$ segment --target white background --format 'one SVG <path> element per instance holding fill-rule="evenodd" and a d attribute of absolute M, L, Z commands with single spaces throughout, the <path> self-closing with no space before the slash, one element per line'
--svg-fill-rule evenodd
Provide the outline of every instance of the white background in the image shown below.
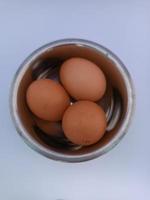
<path fill-rule="evenodd" d="M 0 200 L 54 200 L 58 199 L 69 200 L 133 200 L 150 199 L 150 119 L 149 115 L 150 111 L 150 0 L 89 0 L 81 1 L 77 0 L 73 1 L 62 0 L 26 0 L 22 1 L 12 0 L 0 0 Z M 36 153 L 27 146 L 18 135 L 10 118 L 8 102 L 9 90 L 11 82 L 15 72 L 22 61 L 35 49 L 48 42 L 58 39 L 66 38 L 71 37 L 87 39 L 97 42 L 107 47 L 117 54 L 125 64 L 132 75 L 136 89 L 137 102 L 134 120 L 128 133 L 118 146 L 110 152 L 103 156 L 95 160 L 79 164 L 72 164 L 62 163 L 50 160 Z"/>

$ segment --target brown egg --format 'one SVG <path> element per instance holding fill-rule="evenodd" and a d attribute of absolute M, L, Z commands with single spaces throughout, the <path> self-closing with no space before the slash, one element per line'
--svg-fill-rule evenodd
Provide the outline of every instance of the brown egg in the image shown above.
<path fill-rule="evenodd" d="M 104 112 L 101 107 L 96 104 L 96 103 L 88 101 L 78 101 L 72 105 L 65 111 L 62 122 L 62 126 L 64 131 L 65 136 L 72 142 L 75 144 L 82 145 L 91 145 L 97 142 L 101 139 L 105 132 L 106 128 L 106 117 Z"/>
<path fill-rule="evenodd" d="M 60 78 L 63 85 L 68 92 L 71 96 L 78 100 L 87 100 L 96 101 L 100 99 L 103 95 L 105 93 L 106 87 L 106 80 L 104 75 L 102 71 L 97 65 L 90 61 L 82 58 L 72 58 L 67 60 L 62 64 L 60 72 Z"/>
<path fill-rule="evenodd" d="M 38 118 L 34 118 L 37 126 L 45 133 L 50 136 L 57 137 L 63 137 L 63 132 L 61 124 L 61 122 L 52 122 L 43 120 Z"/>
<path fill-rule="evenodd" d="M 62 119 L 62 116 L 64 112 L 69 105 L 70 104 L 70 100 L 68 95 L 62 86 L 54 81 L 49 79 L 40 79 L 31 83 L 31 84 L 27 90 L 26 99 L 27 99 L 27 103 L 31 111 L 38 117 L 45 120 L 52 121 L 58 121 Z"/>

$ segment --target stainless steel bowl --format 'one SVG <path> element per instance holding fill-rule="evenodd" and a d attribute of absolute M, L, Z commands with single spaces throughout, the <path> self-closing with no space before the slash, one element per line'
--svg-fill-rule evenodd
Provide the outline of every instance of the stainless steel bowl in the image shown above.
<path fill-rule="evenodd" d="M 112 149 L 124 136 L 132 119 L 135 101 L 133 85 L 129 73 L 124 65 L 116 55 L 106 48 L 101 45 L 90 41 L 79 39 L 63 39 L 45 45 L 33 52 L 21 65 L 16 73 L 11 89 L 10 102 L 11 113 L 13 121 L 18 132 L 27 144 L 32 148 L 43 155 L 51 159 L 69 162 L 80 162 L 93 159 L 102 155 Z M 46 77 L 54 79 L 58 81 L 59 68 L 62 62 L 71 57 L 82 57 L 92 61 L 101 67 L 107 79 L 107 90 L 102 100 L 96 103 L 101 105 L 106 112 L 108 125 L 106 132 L 102 139 L 97 143 L 91 146 L 85 147 L 73 145 L 63 138 L 58 144 L 54 137 L 52 138 L 43 137 L 43 134 L 40 129 L 36 126 L 33 114 L 29 110 L 26 104 L 25 95 L 26 95 L 26 91 L 30 83 L 35 79 Z"/>

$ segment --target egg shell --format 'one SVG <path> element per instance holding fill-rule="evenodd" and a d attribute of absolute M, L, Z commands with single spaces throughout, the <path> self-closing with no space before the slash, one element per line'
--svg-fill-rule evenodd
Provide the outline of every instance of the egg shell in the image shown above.
<path fill-rule="evenodd" d="M 52 122 L 43 120 L 36 117 L 34 119 L 36 123 L 37 126 L 45 133 L 50 136 L 57 137 L 61 137 L 65 136 L 63 134 L 63 132 L 60 120 L 59 122 Z"/>
<path fill-rule="evenodd" d="M 79 101 L 68 107 L 64 114 L 62 122 L 62 126 L 64 131 L 65 136 L 72 142 L 75 144 L 88 146 L 86 145 L 91 145 L 99 141 L 103 136 L 105 132 L 107 123 L 106 122 L 106 117 L 104 112 L 101 107 L 96 104 L 96 103 L 88 101 Z"/>
<path fill-rule="evenodd" d="M 52 80 L 48 79 L 40 79 L 31 83 L 27 90 L 26 97 L 27 103 L 31 111 L 38 117 L 44 120 L 53 121 L 57 121 L 61 120 L 64 112 L 69 105 L 70 104 L 70 100 L 68 95 L 64 88 L 58 83 Z"/>
<path fill-rule="evenodd" d="M 77 100 L 87 100 L 96 101 L 100 99 L 104 94 L 106 89 L 106 80 L 103 71 L 94 63 L 86 59 L 82 58 L 75 57 L 67 60 L 62 64 L 60 71 L 60 79 L 64 87 L 68 92 L 71 96 Z"/>

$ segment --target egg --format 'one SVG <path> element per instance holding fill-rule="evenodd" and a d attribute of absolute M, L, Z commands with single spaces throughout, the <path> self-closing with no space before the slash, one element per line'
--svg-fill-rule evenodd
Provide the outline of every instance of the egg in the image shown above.
<path fill-rule="evenodd" d="M 70 104 L 70 100 L 68 95 L 64 88 L 58 83 L 52 80 L 48 79 L 38 79 L 40 80 L 33 81 L 27 90 L 26 97 L 27 103 L 31 111 L 38 117 L 44 120 L 53 121 L 57 121 L 61 120 L 64 112 L 69 105 Z"/>
<path fill-rule="evenodd" d="M 62 122 L 62 126 L 64 131 L 65 136 L 72 142 L 75 144 L 88 146 L 93 144 L 99 141 L 103 136 L 105 132 L 107 123 L 106 122 L 106 117 L 104 112 L 101 107 L 96 104 L 96 103 L 89 101 L 79 101 L 68 107 L 64 114 Z"/>
<path fill-rule="evenodd" d="M 45 133 L 50 136 L 56 137 L 60 138 L 58 137 L 63 137 L 63 132 L 60 120 L 59 122 L 53 122 L 42 120 L 38 118 L 33 117 L 35 118 L 34 119 L 36 123 L 37 126 Z"/>
<path fill-rule="evenodd" d="M 67 60 L 62 64 L 60 71 L 60 79 L 64 87 L 68 92 L 71 96 L 77 100 L 87 100 L 96 101 L 100 99 L 104 94 L 106 89 L 106 80 L 103 71 L 94 63 L 86 59 L 82 58 L 75 57 Z"/>

